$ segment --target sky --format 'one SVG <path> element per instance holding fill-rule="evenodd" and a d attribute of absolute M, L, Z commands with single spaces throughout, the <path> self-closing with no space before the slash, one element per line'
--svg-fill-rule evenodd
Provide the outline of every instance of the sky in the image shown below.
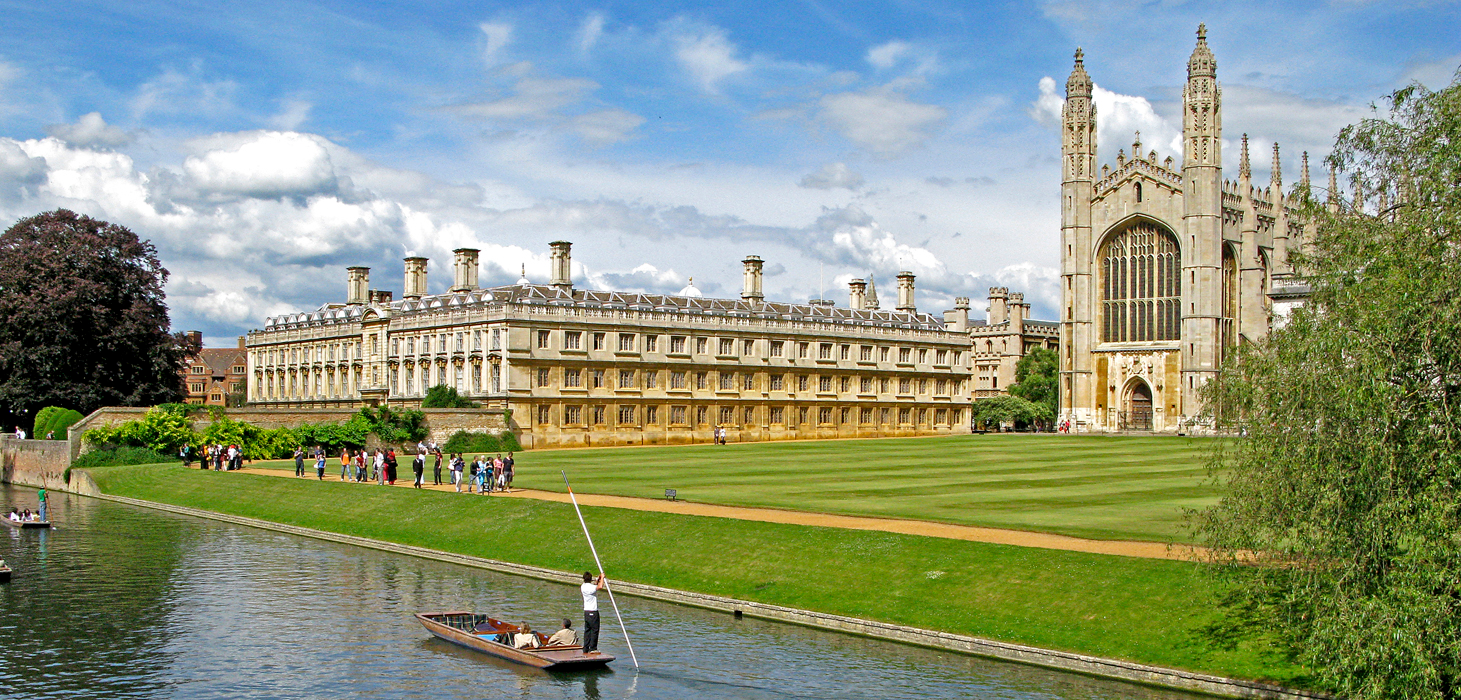
<path fill-rule="evenodd" d="M 1059 318 L 1059 115 L 1074 50 L 1081 47 L 1096 88 L 1101 161 L 1109 162 L 1141 132 L 1143 147 L 1180 160 L 1180 94 L 1198 23 L 1205 22 L 1223 90 L 1224 163 L 1236 177 L 1237 142 L 1246 132 L 1254 150 L 1254 178 L 1268 182 L 1273 142 L 1280 143 L 1284 186 L 1298 182 L 1300 153 L 1308 151 L 1315 183 L 1328 180 L 1322 164 L 1340 127 L 1374 114 L 1372 104 L 1409 82 L 1444 88 L 1461 64 L 1461 2 L 1231 2 L 1065 0 L 979 3 L 938 0 L 737 2 L 153 2 L 0 2 L 0 222 L 62 207 L 126 226 L 153 243 L 170 276 L 166 289 L 174 330 L 202 330 L 208 345 L 226 345 L 267 318 L 344 300 L 347 265 L 371 266 L 371 287 L 401 292 L 404 256 L 429 256 L 429 291 L 442 293 L 451 282 L 451 249 L 480 248 L 483 285 L 548 281 L 549 241 L 572 240 L 575 283 L 581 287 L 674 294 L 690 281 L 707 296 L 738 297 L 744 256 L 764 258 L 767 299 L 796 302 L 822 296 L 846 305 L 848 279 L 873 275 L 883 299 L 892 299 L 898 270 L 916 273 L 918 308 L 936 314 L 968 295 L 977 314 L 993 284 L 1024 292 L 1036 318 Z"/>

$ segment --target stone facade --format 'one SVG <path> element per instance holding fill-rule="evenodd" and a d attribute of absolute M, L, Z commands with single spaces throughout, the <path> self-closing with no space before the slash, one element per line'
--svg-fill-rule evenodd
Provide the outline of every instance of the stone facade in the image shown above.
<path fill-rule="evenodd" d="M 1024 301 L 1023 293 L 1011 292 L 1006 287 L 990 287 L 986 321 L 970 324 L 969 331 L 972 345 L 974 394 L 975 400 L 1009 394 L 1009 387 L 1016 382 L 1016 368 L 1022 358 L 1038 346 L 1058 352 L 1059 340 L 1059 323 L 1030 319 L 1030 305 Z"/>
<path fill-rule="evenodd" d="M 1260 340 L 1274 324 L 1275 301 L 1280 315 L 1305 295 L 1288 264 L 1288 250 L 1312 239 L 1312 226 L 1298 214 L 1298 193 L 1308 191 L 1308 163 L 1304 155 L 1299 189 L 1284 194 L 1278 145 L 1273 146 L 1272 180 L 1265 189 L 1252 182 L 1247 141 L 1243 136 L 1238 180 L 1223 180 L 1221 91 L 1204 27 L 1199 28 L 1183 95 L 1182 163 L 1143 149 L 1138 132 L 1131 154 L 1118 150 L 1114 170 L 1105 165 L 1097 172 L 1096 116 L 1091 81 L 1078 49 L 1067 87 L 1062 134 L 1062 231 L 1061 416 L 1082 431 L 1148 430 L 1173 431 L 1198 428 L 1201 386 L 1213 377 L 1235 344 Z"/>
<path fill-rule="evenodd" d="M 200 352 L 189 358 L 187 366 L 182 370 L 186 404 L 226 406 L 229 395 L 241 395 L 245 391 L 247 382 L 247 363 L 243 337 L 239 338 L 238 346 L 234 348 L 201 348 L 201 334 L 195 330 L 188 333 L 200 347 Z"/>
<path fill-rule="evenodd" d="M 425 295 L 426 265 L 418 258 L 407 259 L 405 294 L 400 302 L 368 289 L 368 269 L 351 268 L 346 304 L 327 304 L 315 312 L 274 318 L 247 336 L 250 405 L 266 409 L 351 408 L 368 403 L 418 407 L 428 387 L 445 384 L 485 406 L 509 410 L 525 446 L 706 442 L 715 428 L 724 428 L 734 440 L 756 440 L 967 433 L 971 395 L 969 334 L 913 307 L 913 274 L 900 273 L 897 309 L 841 308 L 825 304 L 790 304 L 764 301 L 760 258 L 744 259 L 745 285 L 740 299 L 703 299 L 692 286 L 673 296 L 574 289 L 569 278 L 569 243 L 554 243 L 553 281 L 477 289 L 476 250 L 456 250 L 452 292 Z"/>

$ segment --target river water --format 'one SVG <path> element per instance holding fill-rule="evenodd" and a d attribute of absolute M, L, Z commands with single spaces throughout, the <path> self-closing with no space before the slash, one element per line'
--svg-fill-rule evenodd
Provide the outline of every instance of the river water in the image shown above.
<path fill-rule="evenodd" d="M 618 601 L 643 667 L 636 673 L 607 604 L 601 649 L 620 658 L 608 670 L 555 674 L 487 658 L 433 638 L 411 616 L 419 610 L 470 609 L 551 631 L 555 618 L 576 614 L 577 592 L 572 587 L 63 494 L 51 494 L 52 531 L 0 529 L 0 554 L 16 571 L 12 583 L 0 585 L 0 696 L 19 698 L 628 698 L 679 700 L 695 698 L 907 698 L 1082 699 L 1133 698 L 1172 700 L 1196 696 L 993 661 L 625 597 Z M 3 509 L 35 507 L 34 490 L 5 487 Z"/>

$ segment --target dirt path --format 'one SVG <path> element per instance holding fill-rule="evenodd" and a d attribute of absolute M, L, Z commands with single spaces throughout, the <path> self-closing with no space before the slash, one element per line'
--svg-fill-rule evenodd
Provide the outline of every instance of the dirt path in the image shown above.
<path fill-rule="evenodd" d="M 678 501 L 578 493 L 578 502 L 583 505 L 775 523 L 876 531 L 1017 546 L 1154 559 L 1190 560 L 1202 552 L 1199 547 L 1154 542 L 1086 539 L 1045 533 L 920 521 L 852 516 L 775 509 L 740 507 Z M 521 489 L 516 489 L 511 493 L 473 494 L 467 497 L 522 498 L 566 503 L 571 501 L 566 493 Z M 295 478 L 291 470 L 244 468 L 241 473 L 290 478 Z M 327 466 L 325 480 L 338 481 L 339 466 L 337 462 Z M 449 485 L 435 486 L 428 484 L 422 488 L 435 491 L 453 492 L 455 488 Z M 396 483 L 396 488 L 412 488 L 409 470 L 403 470 L 407 478 Z M 307 479 L 315 479 L 312 467 L 307 465 Z"/>

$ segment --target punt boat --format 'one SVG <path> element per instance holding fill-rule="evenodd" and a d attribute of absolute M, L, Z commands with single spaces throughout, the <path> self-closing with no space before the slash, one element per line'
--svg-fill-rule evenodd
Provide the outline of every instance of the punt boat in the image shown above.
<path fill-rule="evenodd" d="M 555 670 L 571 670 L 603 666 L 615 660 L 614 656 L 597 651 L 585 654 L 580 645 L 546 647 L 548 636 L 535 632 L 540 644 L 539 648 L 519 649 L 493 640 L 499 634 L 516 634 L 520 627 L 484 615 L 463 611 L 418 613 L 414 616 L 436 637 L 472 650 L 536 668 Z"/>
<path fill-rule="evenodd" d="M 9 526 L 22 529 L 51 528 L 51 524 L 48 520 L 44 521 L 35 520 L 25 521 L 16 521 L 6 517 L 0 517 L 0 521 L 2 521 Z"/>
<path fill-rule="evenodd" d="M 13 571 L 8 565 L 0 564 L 0 583 L 6 583 L 10 582 Z"/>

